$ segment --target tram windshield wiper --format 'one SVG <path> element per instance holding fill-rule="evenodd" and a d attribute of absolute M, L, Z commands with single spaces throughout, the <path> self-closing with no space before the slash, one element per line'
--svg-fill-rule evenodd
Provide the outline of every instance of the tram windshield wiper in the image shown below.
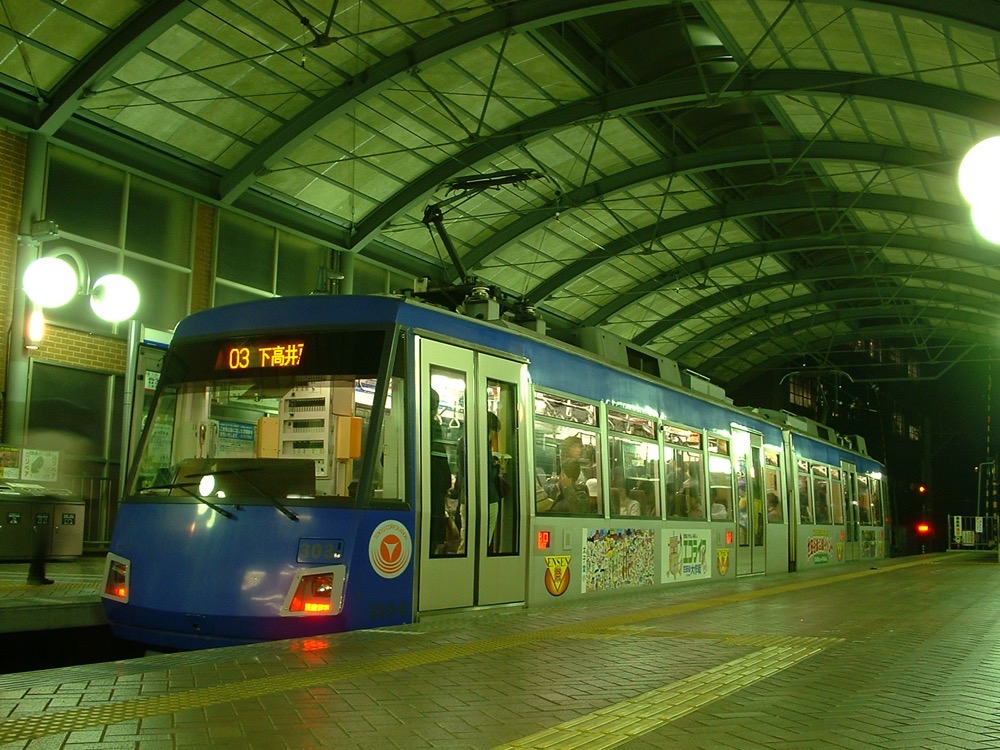
<path fill-rule="evenodd" d="M 230 468 L 222 469 L 212 472 L 207 472 L 204 474 L 227 474 L 235 476 L 260 495 L 270 501 L 280 512 L 293 521 L 298 521 L 299 519 L 297 515 L 283 504 L 274 496 L 266 492 L 258 485 L 245 476 L 245 473 L 253 471 L 260 471 L 260 467 L 248 467 L 244 468 Z"/>
<path fill-rule="evenodd" d="M 190 482 L 182 483 L 181 482 L 168 484 L 147 486 L 138 490 L 138 494 L 142 494 L 159 490 L 168 490 L 178 489 L 197 500 L 218 513 L 230 519 L 235 519 L 236 517 L 233 513 L 210 501 L 190 488 L 199 486 L 199 483 L 194 483 Z"/>

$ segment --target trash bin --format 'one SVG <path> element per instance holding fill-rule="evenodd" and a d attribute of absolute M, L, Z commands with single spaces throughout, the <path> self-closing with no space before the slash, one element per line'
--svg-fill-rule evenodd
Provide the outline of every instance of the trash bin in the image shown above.
<path fill-rule="evenodd" d="M 31 558 L 32 527 L 36 526 L 43 532 L 46 559 L 71 559 L 82 555 L 83 549 L 85 502 L 68 491 L 35 484 L 8 482 L 0 485 L 0 560 L 26 560 Z"/>

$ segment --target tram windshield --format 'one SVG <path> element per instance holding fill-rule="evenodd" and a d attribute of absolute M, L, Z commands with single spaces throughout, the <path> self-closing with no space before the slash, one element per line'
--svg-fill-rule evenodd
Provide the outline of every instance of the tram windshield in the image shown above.
<path fill-rule="evenodd" d="M 331 502 L 403 502 L 403 376 L 397 372 L 391 356 L 383 356 L 392 343 L 390 331 L 353 331 L 307 335 L 254 337 L 232 341 L 183 344 L 171 348 L 145 428 L 132 475 L 130 496 L 134 499 L 168 496 L 198 501 L 226 516 L 226 505 L 270 504 L 294 521 L 295 513 L 287 506 Z"/>

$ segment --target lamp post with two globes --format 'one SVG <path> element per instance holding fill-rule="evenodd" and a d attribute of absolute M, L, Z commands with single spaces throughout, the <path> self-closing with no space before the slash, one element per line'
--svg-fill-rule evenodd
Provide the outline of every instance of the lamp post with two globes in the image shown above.
<path fill-rule="evenodd" d="M 91 285 L 89 272 L 85 260 L 75 251 L 69 248 L 58 248 L 32 262 L 25 270 L 22 281 L 25 294 L 35 307 L 29 319 L 27 341 L 37 346 L 43 327 L 38 317 L 45 308 L 54 308 L 66 305 L 79 293 L 89 296 L 91 308 L 98 317 L 107 322 L 120 323 L 132 317 L 138 309 L 140 298 L 138 289 L 132 280 L 122 274 L 110 274 L 103 276 Z"/>

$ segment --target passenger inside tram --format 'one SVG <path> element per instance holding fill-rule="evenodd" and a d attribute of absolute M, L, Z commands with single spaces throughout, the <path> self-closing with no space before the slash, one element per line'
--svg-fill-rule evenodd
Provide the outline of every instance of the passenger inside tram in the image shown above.
<path fill-rule="evenodd" d="M 818 483 L 814 486 L 815 494 L 815 518 L 817 524 L 830 524 L 830 510 L 827 497 L 827 487 L 825 483 Z"/>
<path fill-rule="evenodd" d="M 688 473 L 681 483 L 679 490 L 673 496 L 673 515 L 678 517 L 697 518 L 705 518 L 705 509 L 699 483 L 695 475 Z"/>
<path fill-rule="evenodd" d="M 578 485 L 580 474 L 580 465 L 578 461 L 571 459 L 561 461 L 560 473 L 546 488 L 546 493 L 553 503 L 548 512 L 570 514 L 585 514 L 589 512 L 589 499 L 584 488 L 582 492 Z"/>
<path fill-rule="evenodd" d="M 698 495 L 689 493 L 688 495 L 687 502 L 688 509 L 687 516 L 691 518 L 701 519 L 705 518 L 705 510 L 701 499 Z"/>
<path fill-rule="evenodd" d="M 725 520 L 731 518 L 728 507 L 728 498 L 721 488 L 712 488 L 710 491 L 712 503 L 711 506 L 711 516 L 713 520 Z"/>

